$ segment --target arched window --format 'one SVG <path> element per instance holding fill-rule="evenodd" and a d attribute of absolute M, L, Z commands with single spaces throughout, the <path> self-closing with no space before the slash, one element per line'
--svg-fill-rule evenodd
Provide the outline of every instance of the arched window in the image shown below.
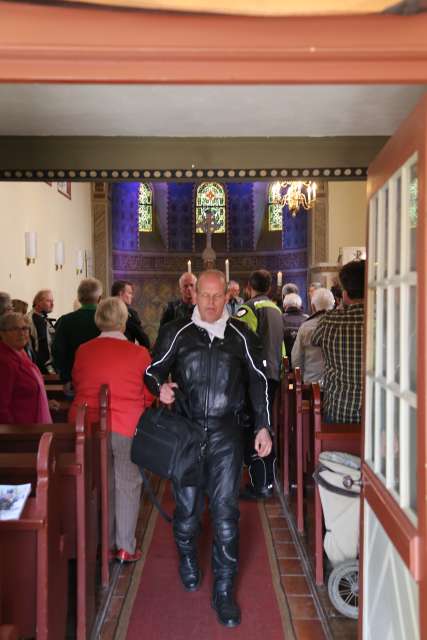
<path fill-rule="evenodd" d="M 213 233 L 225 233 L 226 229 L 225 212 L 225 192 L 223 186 L 217 183 L 207 182 L 198 185 L 196 196 L 196 233 L 206 233 L 204 226 L 206 222 L 206 217 L 209 212 L 213 228 Z"/>
<path fill-rule="evenodd" d="M 282 205 L 277 203 L 278 197 L 277 191 L 279 190 L 279 196 L 280 194 L 280 182 L 275 182 L 270 184 L 268 192 L 268 227 L 269 231 L 283 231 L 283 219 L 282 215 L 283 207 Z"/>
<path fill-rule="evenodd" d="M 152 189 L 150 185 L 146 183 L 140 183 L 138 194 L 138 229 L 140 233 L 147 233 L 153 231 L 153 198 Z"/>

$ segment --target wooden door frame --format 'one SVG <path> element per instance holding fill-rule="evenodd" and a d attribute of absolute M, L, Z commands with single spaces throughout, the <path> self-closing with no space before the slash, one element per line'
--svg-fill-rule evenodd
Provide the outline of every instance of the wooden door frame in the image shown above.
<path fill-rule="evenodd" d="M 426 382 L 427 384 L 426 358 L 427 342 L 425 297 L 427 293 L 427 133 L 427 92 L 419 101 L 416 107 L 386 144 L 371 164 L 368 171 L 368 201 L 416 151 L 418 155 L 417 163 L 419 176 L 423 176 L 420 182 L 418 205 L 417 248 L 418 300 L 425 302 L 418 305 L 418 330 L 417 353 L 418 360 L 417 383 L 417 449 L 418 453 L 417 504 L 418 526 L 414 525 L 406 516 L 384 485 L 369 466 L 364 461 L 363 468 L 364 485 L 362 495 L 361 528 L 363 532 L 363 500 L 367 500 L 414 579 L 419 581 L 419 612 L 420 638 L 426 637 L 427 627 L 427 612 L 424 604 L 427 600 L 427 507 L 425 499 L 427 495 L 427 436 L 426 431 L 427 405 Z M 367 304 L 368 274 L 366 272 L 365 304 Z M 363 614 L 359 630 L 359 638 L 362 638 Z M 361 565 L 359 585 L 363 580 L 363 566 Z M 365 355 L 369 337 L 365 334 Z M 361 557 L 363 557 L 363 537 L 361 543 Z M 361 611 L 363 607 L 363 590 L 360 605 Z M 368 257 L 370 252 L 369 241 L 367 241 Z M 364 423 L 363 432 L 364 436 L 366 432 Z"/>
<path fill-rule="evenodd" d="M 8 3 L 0 0 L 0 83 L 6 83 L 215 84 L 405 84 L 427 84 L 427 14 L 408 16 L 383 15 L 316 17 L 256 18 L 117 10 L 88 7 L 55 7 Z M 427 611 L 421 606 L 420 637 L 427 635 Z M 426 420 L 425 398 L 419 399 L 420 419 Z M 425 282 L 420 277 L 419 299 L 425 300 Z M 425 350 L 424 323 L 420 323 L 420 339 Z M 420 251 L 417 258 L 425 273 L 425 259 Z M 427 489 L 426 482 L 424 476 L 419 481 L 425 496 Z M 421 572 L 426 572 L 426 553 L 424 549 Z M 426 225 L 422 221 L 423 247 L 425 243 Z M 427 596 L 423 590 L 420 601 Z M 422 447 L 426 445 L 423 433 Z"/>
<path fill-rule="evenodd" d="M 44 6 L 0 1 L 0 82 L 118 83 L 261 84 L 284 84 L 427 83 L 427 13 L 410 16 L 382 15 L 266 18 L 235 16 L 181 14 L 150 11 L 116 10 L 93 7 Z"/>

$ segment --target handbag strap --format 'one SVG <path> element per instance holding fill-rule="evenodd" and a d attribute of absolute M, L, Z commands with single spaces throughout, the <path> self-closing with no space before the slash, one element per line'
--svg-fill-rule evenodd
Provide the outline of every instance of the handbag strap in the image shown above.
<path fill-rule="evenodd" d="M 139 467 L 143 482 L 144 488 L 145 488 L 152 503 L 158 510 L 161 515 L 168 523 L 172 523 L 172 517 L 167 514 L 162 507 L 153 491 L 153 490 L 144 469 L 141 467 Z"/>

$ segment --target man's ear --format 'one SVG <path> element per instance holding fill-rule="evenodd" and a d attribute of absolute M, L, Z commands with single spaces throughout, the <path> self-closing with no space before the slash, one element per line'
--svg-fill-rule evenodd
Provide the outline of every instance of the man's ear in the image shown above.
<path fill-rule="evenodd" d="M 226 303 L 228 303 L 230 299 L 230 293 L 228 290 L 225 294 Z"/>

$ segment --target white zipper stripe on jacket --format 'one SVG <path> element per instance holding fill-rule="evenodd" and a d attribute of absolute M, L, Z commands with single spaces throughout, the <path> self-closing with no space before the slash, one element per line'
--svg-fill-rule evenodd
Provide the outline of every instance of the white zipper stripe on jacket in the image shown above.
<path fill-rule="evenodd" d="M 233 324 L 229 323 L 230 328 L 231 327 L 240 335 L 244 342 L 247 354 L 252 365 L 255 371 L 256 371 L 261 375 L 265 382 L 266 406 L 268 419 L 268 423 L 267 428 L 270 428 L 271 424 L 269 410 L 268 386 L 268 382 L 266 377 L 264 373 L 259 369 L 255 365 L 251 355 L 248 348 L 247 342 L 245 337 Z"/>
<path fill-rule="evenodd" d="M 172 349 L 177 338 L 182 331 L 194 323 L 191 321 L 179 330 L 176 334 L 169 348 L 162 358 L 161 359 L 156 361 L 157 362 L 152 362 L 146 370 L 145 373 L 153 378 L 160 389 L 160 384 L 155 376 L 151 373 L 149 371 L 150 368 L 159 364 L 166 358 Z"/>

